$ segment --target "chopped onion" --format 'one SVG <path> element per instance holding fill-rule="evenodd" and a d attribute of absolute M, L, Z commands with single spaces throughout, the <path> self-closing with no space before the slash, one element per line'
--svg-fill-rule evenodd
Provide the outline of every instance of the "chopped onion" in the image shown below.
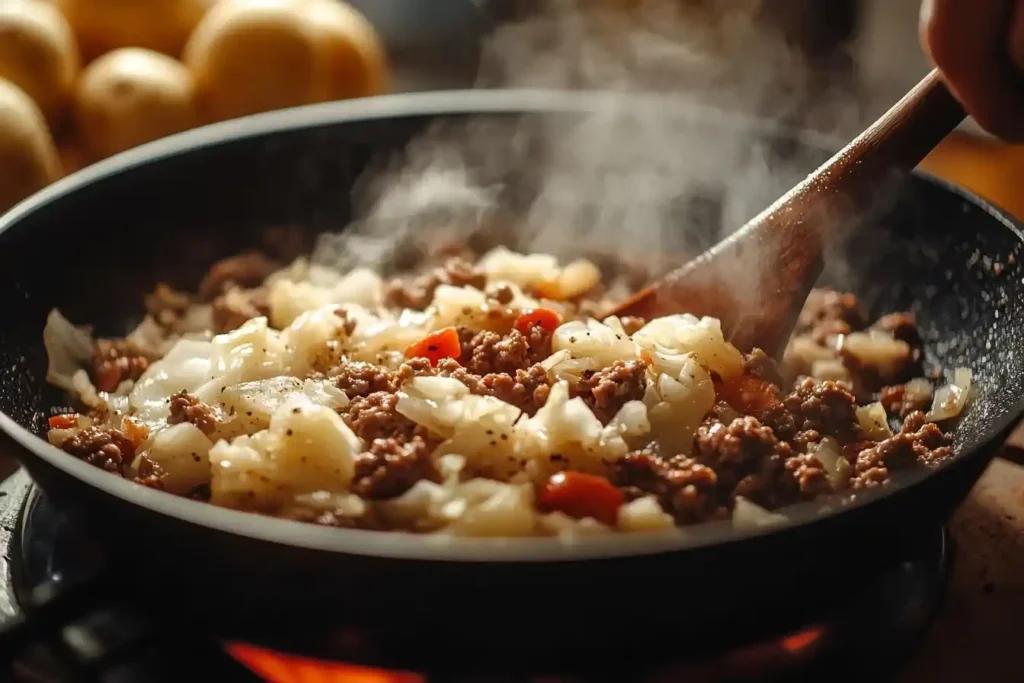
<path fill-rule="evenodd" d="M 812 452 L 821 462 L 826 471 L 830 484 L 834 490 L 839 490 L 845 487 L 852 472 L 849 463 L 842 455 L 839 443 L 833 437 L 824 437 Z"/>
<path fill-rule="evenodd" d="M 930 381 L 924 378 L 914 378 L 905 384 L 906 391 L 905 396 L 906 400 L 916 404 L 923 404 L 931 400 L 933 391 L 932 385 Z"/>
<path fill-rule="evenodd" d="M 733 527 L 739 529 L 755 529 L 784 524 L 788 519 L 782 515 L 771 512 L 742 497 L 737 496 L 732 517 Z"/>
<path fill-rule="evenodd" d="M 47 382 L 74 394 L 78 390 L 73 379 L 77 371 L 87 365 L 92 355 L 94 342 L 92 336 L 86 329 L 75 326 L 56 309 L 49 312 L 43 334 L 44 346 L 48 357 Z"/>
<path fill-rule="evenodd" d="M 846 381 L 850 380 L 850 374 L 847 368 L 843 365 L 841 361 L 834 359 L 817 360 L 812 363 L 810 369 L 810 376 L 818 380 L 827 381 Z"/>
<path fill-rule="evenodd" d="M 926 420 L 938 422 L 958 416 L 963 410 L 969 398 L 973 378 L 971 370 L 966 368 L 958 368 L 954 371 L 953 382 L 938 389 L 935 393 L 931 409 L 925 416 Z"/>
<path fill-rule="evenodd" d="M 876 331 L 865 333 L 859 332 L 839 337 L 837 350 L 854 358 L 863 366 L 876 369 L 883 378 L 893 376 L 899 372 L 905 365 L 912 353 L 910 346 L 905 342 L 897 340 L 886 334 Z"/>
<path fill-rule="evenodd" d="M 881 441 L 892 436 L 892 432 L 888 424 L 888 417 L 884 408 L 881 403 L 877 402 L 864 406 L 856 408 L 856 415 L 860 427 L 866 437 L 873 441 Z"/>

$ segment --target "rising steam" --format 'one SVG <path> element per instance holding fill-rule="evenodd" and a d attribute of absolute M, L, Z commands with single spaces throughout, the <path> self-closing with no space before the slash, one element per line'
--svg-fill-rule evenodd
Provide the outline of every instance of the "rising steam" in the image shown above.
<path fill-rule="evenodd" d="M 583 120 L 554 116 L 531 116 L 513 121 L 487 120 L 437 124 L 407 148 L 401 158 L 381 160 L 369 170 L 355 191 L 360 211 L 347 231 L 323 238 L 314 259 L 343 268 L 364 265 L 389 270 L 434 247 L 489 234 L 518 249 L 568 255 L 601 250 L 631 256 L 650 265 L 655 256 L 672 265 L 725 236 L 798 181 L 820 161 L 775 148 L 762 132 L 743 127 L 715 126 L 692 116 L 692 106 L 751 113 L 783 121 L 810 110 L 822 126 L 844 132 L 857 112 L 851 92 L 826 91 L 796 50 L 757 18 L 759 0 L 655 1 L 551 0 L 529 18 L 498 28 L 483 50 L 477 86 L 601 91 Z M 635 5 L 629 14 L 602 9 L 601 5 Z"/>

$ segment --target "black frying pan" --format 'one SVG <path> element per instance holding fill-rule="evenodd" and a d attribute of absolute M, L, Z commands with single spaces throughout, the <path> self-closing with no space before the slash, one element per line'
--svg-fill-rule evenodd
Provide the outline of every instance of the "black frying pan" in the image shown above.
<path fill-rule="evenodd" d="M 142 294 L 160 279 L 193 286 L 210 262 L 252 245 L 266 226 L 294 222 L 317 231 L 344 226 L 350 211 L 350 187 L 370 161 L 400 149 L 429 122 L 474 117 L 507 123 L 543 111 L 574 119 L 594 108 L 597 98 L 551 93 L 469 92 L 392 97 L 270 114 L 202 129 L 124 154 L 55 184 L 0 219 L 0 425 L 5 450 L 19 459 L 55 504 L 69 513 L 104 551 L 113 569 L 102 582 L 46 604 L 46 610 L 73 613 L 89 591 L 109 590 L 136 597 L 163 614 L 187 615 L 189 626 L 253 638 L 295 636 L 295 646 L 313 650 L 338 642 L 310 636 L 348 623 L 375 628 L 407 655 L 410 632 L 427 655 L 523 665 L 548 655 L 563 659 L 577 647 L 598 664 L 607 656 L 655 657 L 761 635 L 765 629 L 801 624 L 856 596 L 860 581 L 901 558 L 914 541 L 940 527 L 976 481 L 1024 407 L 1024 357 L 1021 266 L 1014 258 L 1023 241 L 1018 227 L 1002 213 L 955 188 L 918 175 L 898 187 L 888 207 L 838 248 L 848 258 L 828 274 L 830 284 L 854 289 L 877 315 L 891 310 L 917 310 L 931 359 L 949 367 L 970 366 L 977 377 L 975 400 L 954 430 L 958 457 L 935 471 L 911 473 L 895 484 L 832 511 L 793 509 L 788 527 L 741 534 L 715 524 L 670 534 L 603 537 L 567 546 L 555 540 L 458 540 L 322 528 L 225 510 L 135 486 L 74 459 L 40 440 L 50 409 L 66 400 L 46 385 L 42 331 L 48 310 L 57 305 L 75 322 L 96 322 L 101 334 L 121 334 L 140 318 Z M 721 113 L 687 109 L 678 114 L 687 125 L 721 135 L 757 135 L 774 156 L 798 159 L 806 171 L 828 155 L 819 142 Z M 688 233 L 688 248 L 703 247 L 718 236 L 714 211 L 704 211 L 704 225 Z M 509 198 L 513 208 L 533 190 L 528 167 Z M 773 197 L 749 197 L 751 211 Z M 999 274 L 985 264 L 1004 264 Z"/>

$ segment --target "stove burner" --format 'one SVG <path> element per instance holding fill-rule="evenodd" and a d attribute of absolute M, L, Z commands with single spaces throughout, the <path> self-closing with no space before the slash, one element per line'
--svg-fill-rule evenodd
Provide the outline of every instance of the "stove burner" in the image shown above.
<path fill-rule="evenodd" d="M 953 558 L 945 531 L 937 531 L 908 552 L 907 559 L 851 597 L 850 608 L 818 624 L 762 642 L 731 648 L 703 659 L 640 672 L 633 663 L 628 670 L 606 673 L 600 679 L 662 682 L 696 680 L 729 682 L 826 680 L 835 681 L 891 680 L 913 649 L 935 611 Z M 478 676 L 478 672 L 410 673 L 405 661 L 392 665 L 404 671 L 367 670 L 365 666 L 382 666 L 366 654 L 374 650 L 372 634 L 342 630 L 331 634 L 311 634 L 307 642 L 328 643 L 333 662 L 317 662 L 243 644 L 223 644 L 199 637 L 188 638 L 187 623 L 158 628 L 134 609 L 129 598 L 118 596 L 100 604 L 88 618 L 56 630 L 62 634 L 31 669 L 36 677 L 24 680 L 100 680 L 97 671 L 107 672 L 113 662 L 131 675 L 109 680 L 151 681 L 180 680 L 199 671 L 223 683 L 258 680 L 253 670 L 272 680 L 282 680 L 283 672 L 318 669 L 321 680 L 372 680 L 384 682 L 424 683 L 436 680 L 517 680 L 505 674 Z M 8 551 L 11 561 L 9 580 L 1 586 L 22 606 L 39 586 L 72 583 L 97 575 L 102 559 L 34 487 L 25 485 L 19 494 L 0 498 L 0 504 L 21 506 L 17 526 Z M 532 677 L 534 681 L 589 680 L 584 676 L 564 677 Z M 73 675 L 62 679 L 53 674 L 60 668 Z"/>

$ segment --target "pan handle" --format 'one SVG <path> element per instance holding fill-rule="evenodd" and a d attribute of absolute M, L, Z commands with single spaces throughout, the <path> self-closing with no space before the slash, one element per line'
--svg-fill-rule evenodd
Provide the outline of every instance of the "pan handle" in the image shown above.
<path fill-rule="evenodd" d="M 45 583 L 35 588 L 23 605 L 23 613 L 0 624 L 0 666 L 8 666 L 24 653 L 26 648 L 42 640 L 48 640 L 59 634 L 64 627 L 90 613 L 113 594 L 110 579 L 103 575 L 74 583 Z"/>

